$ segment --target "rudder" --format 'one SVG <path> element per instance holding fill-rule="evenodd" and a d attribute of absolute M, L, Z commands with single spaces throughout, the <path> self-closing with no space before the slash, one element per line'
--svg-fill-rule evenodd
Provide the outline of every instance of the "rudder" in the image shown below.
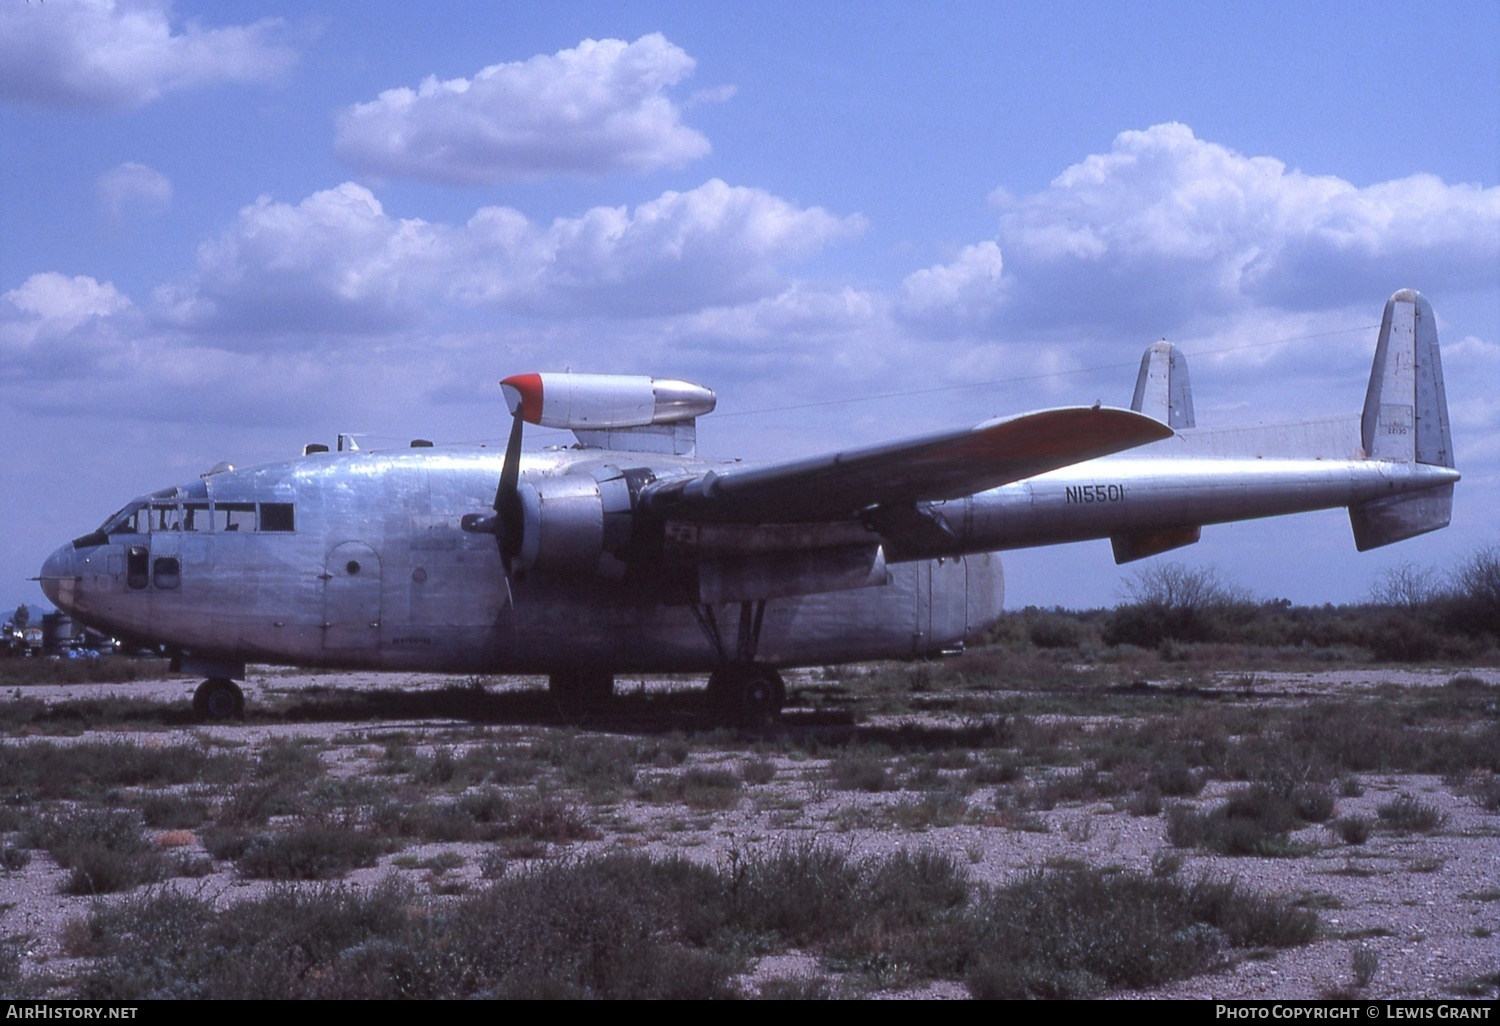
<path fill-rule="evenodd" d="M 1392 462 L 1414 462 L 1451 468 L 1455 467 L 1435 318 L 1429 303 L 1416 291 L 1407 289 L 1395 293 L 1386 304 L 1361 421 L 1361 443 L 1366 458 Z M 1444 527 L 1451 519 L 1452 485 L 1373 501 L 1349 507 L 1357 547 L 1361 552 Z"/>
<path fill-rule="evenodd" d="M 1175 430 L 1195 427 L 1195 419 L 1186 359 L 1172 344 L 1164 340 L 1153 344 L 1143 354 L 1130 408 L 1159 420 Z"/>
<path fill-rule="evenodd" d="M 1402 290 L 1393 295 L 1386 304 L 1362 418 L 1362 444 L 1367 458 L 1454 467 L 1451 437 L 1435 319 L 1429 303 L 1415 290 Z"/>

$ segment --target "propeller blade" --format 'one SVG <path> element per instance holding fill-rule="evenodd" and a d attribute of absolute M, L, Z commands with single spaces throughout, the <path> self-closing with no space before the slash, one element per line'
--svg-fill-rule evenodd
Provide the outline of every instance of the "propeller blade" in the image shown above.
<path fill-rule="evenodd" d="M 493 506 L 496 512 L 496 536 L 508 580 L 512 559 L 520 550 L 522 518 L 518 489 L 523 426 L 524 422 L 518 408 L 513 417 L 513 424 L 506 450 L 502 471 Z"/>

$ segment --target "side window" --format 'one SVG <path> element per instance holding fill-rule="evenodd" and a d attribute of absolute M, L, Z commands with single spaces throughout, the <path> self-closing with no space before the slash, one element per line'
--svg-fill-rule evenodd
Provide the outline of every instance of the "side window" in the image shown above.
<path fill-rule="evenodd" d="M 255 503 L 216 502 L 213 509 L 214 530 L 222 532 L 254 531 L 256 527 Z"/>
<path fill-rule="evenodd" d="M 182 516 L 182 530 L 196 532 L 205 532 L 211 530 L 212 526 L 208 503 L 204 502 L 190 502 L 184 504 Z"/>
<path fill-rule="evenodd" d="M 262 503 L 260 507 L 259 529 L 263 532 L 290 532 L 294 530 L 294 518 L 293 505 L 289 503 Z"/>
<path fill-rule="evenodd" d="M 177 589 L 180 584 L 180 561 L 174 557 L 163 557 L 155 560 L 154 573 L 154 582 L 157 589 L 164 590 L 170 590 Z"/>
<path fill-rule="evenodd" d="M 127 550 L 127 584 L 129 588 L 137 590 L 146 588 L 149 582 L 148 571 L 149 549 L 145 546 L 130 546 Z"/>

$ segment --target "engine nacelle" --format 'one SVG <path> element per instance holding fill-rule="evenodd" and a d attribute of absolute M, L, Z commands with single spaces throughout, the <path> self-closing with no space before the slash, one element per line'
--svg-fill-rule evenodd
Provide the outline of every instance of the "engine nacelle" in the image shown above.
<path fill-rule="evenodd" d="M 566 576 L 597 576 L 615 580 L 623 578 L 627 566 L 622 558 L 630 543 L 633 528 L 632 512 L 638 487 L 655 477 L 649 471 L 608 468 L 592 474 L 565 474 L 520 484 L 518 494 L 522 520 L 520 547 L 516 557 L 518 568 Z"/>

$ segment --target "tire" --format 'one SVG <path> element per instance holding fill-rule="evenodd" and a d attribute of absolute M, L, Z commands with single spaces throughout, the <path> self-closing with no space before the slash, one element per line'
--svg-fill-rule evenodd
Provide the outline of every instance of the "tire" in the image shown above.
<path fill-rule="evenodd" d="M 708 699 L 717 717 L 726 725 L 754 729 L 768 727 L 778 722 L 785 702 L 785 687 L 780 674 L 770 667 L 752 665 L 727 667 L 718 670 L 709 678 Z"/>
<path fill-rule="evenodd" d="M 194 714 L 198 720 L 219 722 L 244 718 L 244 696 L 242 690 L 233 681 L 223 678 L 211 678 L 202 682 L 196 690 L 193 699 Z"/>

